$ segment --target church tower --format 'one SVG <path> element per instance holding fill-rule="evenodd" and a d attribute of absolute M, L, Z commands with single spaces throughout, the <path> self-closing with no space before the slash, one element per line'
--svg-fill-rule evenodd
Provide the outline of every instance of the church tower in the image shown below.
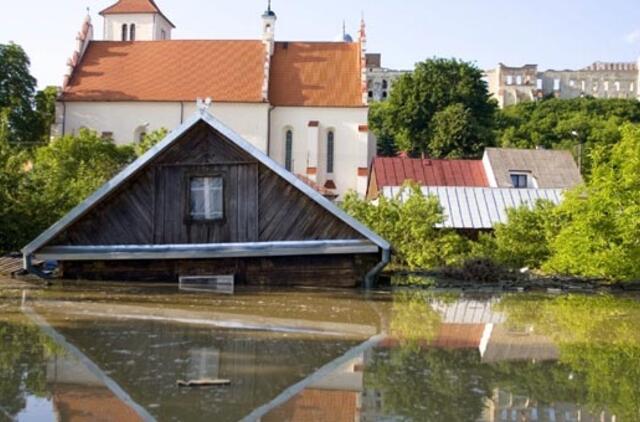
<path fill-rule="evenodd" d="M 171 39 L 171 32 L 175 27 L 162 12 L 153 0 L 118 0 L 115 4 L 101 11 L 100 15 L 104 17 L 104 40 L 109 41 L 144 41 L 167 40 Z"/>

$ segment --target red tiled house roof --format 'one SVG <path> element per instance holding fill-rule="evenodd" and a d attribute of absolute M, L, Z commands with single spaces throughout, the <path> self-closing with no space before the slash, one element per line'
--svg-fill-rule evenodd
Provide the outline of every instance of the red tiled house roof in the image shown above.
<path fill-rule="evenodd" d="M 261 41 L 191 41 L 174 40 L 168 41 L 113 42 L 109 41 L 95 41 L 91 43 L 63 93 L 63 101 L 192 101 L 209 96 L 218 102 L 262 102 L 264 46 Z"/>
<path fill-rule="evenodd" d="M 488 187 L 488 181 L 481 160 L 445 160 L 417 159 L 401 157 L 376 157 L 373 162 L 372 168 L 378 187 L 389 186 L 401 186 L 406 180 L 412 180 L 423 186 L 455 186 L 478 187 Z"/>
<path fill-rule="evenodd" d="M 360 48 L 358 43 L 312 42 L 276 42 L 271 67 L 269 95 L 271 104 L 278 106 L 315 106 L 358 107 L 362 106 Z"/>

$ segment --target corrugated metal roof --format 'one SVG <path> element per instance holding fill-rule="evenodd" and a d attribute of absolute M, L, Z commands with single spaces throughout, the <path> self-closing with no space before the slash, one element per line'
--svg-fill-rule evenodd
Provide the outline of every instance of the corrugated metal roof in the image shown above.
<path fill-rule="evenodd" d="M 399 186 L 408 180 L 412 180 L 423 186 L 462 186 L 485 187 L 489 186 L 481 160 L 445 160 L 417 159 L 405 157 L 376 157 L 373 162 L 373 169 L 375 173 L 377 186 L 381 187 L 388 186 Z"/>
<path fill-rule="evenodd" d="M 459 229 L 491 229 L 496 223 L 507 223 L 507 209 L 526 205 L 531 209 L 539 199 L 546 199 L 558 205 L 562 200 L 562 189 L 530 189 L 496 188 L 452 187 L 440 186 L 436 187 L 422 186 L 422 193 L 426 195 L 433 195 L 438 198 L 443 209 L 446 219 L 443 227 Z M 385 186 L 381 193 L 388 198 L 395 197 L 401 193 L 402 187 L 398 186 L 391 187 Z M 408 199 L 409 191 L 404 190 L 403 197 Z"/>

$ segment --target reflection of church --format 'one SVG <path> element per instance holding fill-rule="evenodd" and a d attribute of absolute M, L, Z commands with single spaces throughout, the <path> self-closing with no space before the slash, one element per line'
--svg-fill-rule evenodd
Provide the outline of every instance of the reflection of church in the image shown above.
<path fill-rule="evenodd" d="M 368 134 L 368 101 L 366 88 L 365 27 L 362 21 L 359 37 L 355 42 L 345 31 L 339 42 L 302 42 L 276 41 L 275 28 L 277 17 L 270 5 L 262 16 L 262 33 L 259 40 L 173 40 L 174 25 L 153 0 L 120 0 L 100 13 L 104 19 L 104 40 L 94 40 L 92 22 L 88 16 L 78 37 L 77 50 L 71 59 L 60 98 L 53 132 L 57 135 L 73 134 L 84 128 L 92 129 L 118 143 L 138 142 L 146 133 L 162 128 L 173 129 L 195 112 L 197 98 L 212 98 L 211 113 L 286 168 L 340 194 L 352 189 L 365 194 L 368 167 L 375 152 L 375 141 Z"/>

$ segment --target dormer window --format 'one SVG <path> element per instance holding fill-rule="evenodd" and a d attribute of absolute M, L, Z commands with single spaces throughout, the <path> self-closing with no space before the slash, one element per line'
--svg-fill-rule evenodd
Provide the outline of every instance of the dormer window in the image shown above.
<path fill-rule="evenodd" d="M 528 175 L 524 173 L 511 173 L 510 176 L 512 184 L 513 187 L 517 189 L 525 189 L 529 187 L 529 175 Z"/>
<path fill-rule="evenodd" d="M 127 41 L 128 33 L 128 28 L 127 24 L 123 24 L 122 27 L 122 33 L 121 40 L 123 41 Z"/>
<path fill-rule="evenodd" d="M 135 24 L 131 24 L 130 27 L 130 38 L 129 36 L 130 41 L 135 41 L 136 37 L 136 26 Z"/>

